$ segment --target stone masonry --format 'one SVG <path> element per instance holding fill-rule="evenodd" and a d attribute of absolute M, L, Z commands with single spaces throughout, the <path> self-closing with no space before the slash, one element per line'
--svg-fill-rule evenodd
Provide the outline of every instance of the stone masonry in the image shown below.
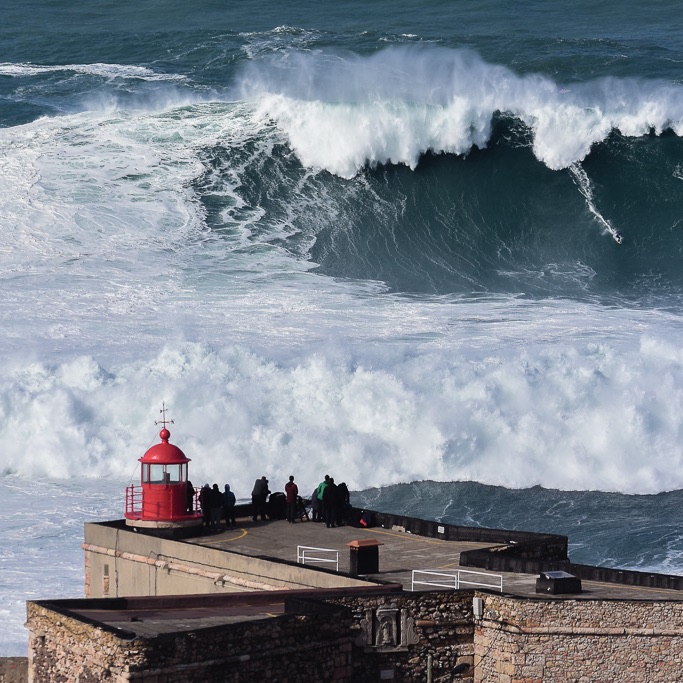
<path fill-rule="evenodd" d="M 679 602 L 624 601 L 557 599 L 523 599 L 494 595 L 485 595 L 483 619 L 477 620 L 474 634 L 475 682 L 493 681 L 504 683 L 646 683 L 683 681 L 683 604 Z"/>
<path fill-rule="evenodd" d="M 191 631 L 163 634 L 153 638 L 134 638 L 69 616 L 68 610 L 54 610 L 42 604 L 28 602 L 29 650 L 29 669 L 33 683 L 81 683 L 139 681 L 163 683 L 249 683 L 256 681 L 287 683 L 308 683 L 312 681 L 333 681 L 359 683 L 382 680 L 423 682 L 430 668 L 436 681 L 464 658 L 471 662 L 473 628 L 471 610 L 471 594 L 451 593 L 417 594 L 404 593 L 316 601 L 306 598 L 295 600 L 283 616 Z"/>
<path fill-rule="evenodd" d="M 578 599 L 550 597 L 521 598 L 480 591 L 437 591 L 431 592 L 352 596 L 331 599 L 294 598 L 282 616 L 190 631 L 162 634 L 153 638 L 132 637 L 70 616 L 67 610 L 52 609 L 41 603 L 28 603 L 30 681 L 34 683 L 79 683 L 144 681 L 148 683 L 247 683 L 258 680 L 282 683 L 307 683 L 312 680 L 357 683 L 380 681 L 412 682 L 456 680 L 451 673 L 456 666 L 471 665 L 457 680 L 504 683 L 672 683 L 683 680 L 683 604 L 676 602 Z M 481 597 L 484 607 L 482 618 L 473 616 L 472 597 Z"/>

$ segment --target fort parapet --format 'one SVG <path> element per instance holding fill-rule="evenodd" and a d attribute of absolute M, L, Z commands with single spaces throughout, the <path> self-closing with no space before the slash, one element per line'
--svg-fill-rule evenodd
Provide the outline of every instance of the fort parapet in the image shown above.
<path fill-rule="evenodd" d="M 375 512 L 371 528 L 356 527 L 362 511 L 354 511 L 351 525 L 330 529 L 310 521 L 291 525 L 279 520 L 253 523 L 246 507 L 239 528 L 175 541 L 131 530 L 120 521 L 86 525 L 84 548 L 88 599 L 28 602 L 27 607 L 29 638 L 29 673 L 31 682 L 153 681 L 157 683 L 233 683 L 256 680 L 290 682 L 451 681 L 533 683 L 618 681 L 624 683 L 683 680 L 683 597 L 676 577 L 573 565 L 567 556 L 567 537 L 456 526 Z M 538 573 L 556 570 L 582 572 L 579 593 L 539 594 Z M 352 577 L 352 549 L 364 547 L 367 539 L 377 539 L 380 555 L 376 573 Z M 337 554 L 336 566 L 299 563 L 297 548 L 303 546 Z M 415 570 L 435 575 L 432 584 L 415 582 Z M 448 578 L 462 581 L 449 590 L 433 585 Z"/>

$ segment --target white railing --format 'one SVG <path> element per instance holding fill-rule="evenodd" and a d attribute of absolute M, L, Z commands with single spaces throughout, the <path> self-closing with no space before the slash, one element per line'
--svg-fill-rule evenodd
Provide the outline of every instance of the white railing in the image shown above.
<path fill-rule="evenodd" d="M 474 586 L 496 589 L 502 592 L 503 588 L 503 579 L 502 575 L 466 570 L 455 570 L 451 572 L 443 572 L 424 570 L 412 570 L 412 583 L 411 590 L 415 590 L 415 585 L 425 585 L 435 587 L 447 588 L 457 590 L 463 585 Z M 424 576 L 425 580 L 419 580 L 417 576 Z"/>
<path fill-rule="evenodd" d="M 339 571 L 339 551 L 337 550 L 304 546 L 297 546 L 297 563 L 305 564 L 318 563 L 323 564 L 330 563 L 335 564 L 335 571 Z M 315 556 L 321 554 L 327 554 L 322 556 Z M 334 559 L 331 558 L 333 554 Z"/>

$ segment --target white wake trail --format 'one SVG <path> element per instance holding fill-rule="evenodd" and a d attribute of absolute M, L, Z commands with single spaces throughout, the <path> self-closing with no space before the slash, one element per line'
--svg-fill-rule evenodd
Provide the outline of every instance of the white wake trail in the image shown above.
<path fill-rule="evenodd" d="M 596 207 L 591 181 L 586 172 L 579 162 L 574 162 L 569 168 L 570 174 L 572 179 L 585 199 L 586 205 L 590 212 L 604 229 L 606 233 L 610 234 L 617 244 L 623 243 L 623 234 L 613 226 L 609 220 L 604 217 Z"/>

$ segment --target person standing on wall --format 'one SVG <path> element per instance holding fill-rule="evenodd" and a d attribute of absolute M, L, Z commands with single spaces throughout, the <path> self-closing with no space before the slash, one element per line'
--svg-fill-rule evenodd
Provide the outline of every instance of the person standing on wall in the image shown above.
<path fill-rule="evenodd" d="M 268 485 L 268 479 L 263 475 L 261 478 L 256 480 L 252 492 L 252 520 L 255 522 L 260 514 L 262 520 L 266 521 L 266 503 L 267 497 L 270 492 Z"/>
<path fill-rule="evenodd" d="M 294 476 L 290 474 L 289 481 L 285 484 L 286 508 L 286 515 L 288 523 L 294 523 L 297 510 L 296 511 L 297 505 L 298 487 L 294 480 Z"/>
<path fill-rule="evenodd" d="M 337 503 L 337 488 L 332 477 L 330 477 L 323 492 L 323 508 L 324 516 L 327 528 L 331 528 L 337 526 L 335 522 Z"/>
<path fill-rule="evenodd" d="M 218 528 L 220 525 L 223 508 L 223 497 L 217 483 L 214 483 L 210 492 L 210 527 L 214 528 Z"/>
<path fill-rule="evenodd" d="M 318 521 L 325 521 L 324 491 L 328 484 L 330 478 L 328 474 L 326 474 L 324 479 L 318 486 L 316 490 L 316 497 L 318 501 Z"/>
<path fill-rule="evenodd" d="M 229 484 L 225 484 L 223 495 L 223 507 L 226 524 L 226 526 L 229 530 L 236 528 L 236 523 L 234 511 L 236 502 L 236 498 L 234 492 L 231 491 Z"/>

